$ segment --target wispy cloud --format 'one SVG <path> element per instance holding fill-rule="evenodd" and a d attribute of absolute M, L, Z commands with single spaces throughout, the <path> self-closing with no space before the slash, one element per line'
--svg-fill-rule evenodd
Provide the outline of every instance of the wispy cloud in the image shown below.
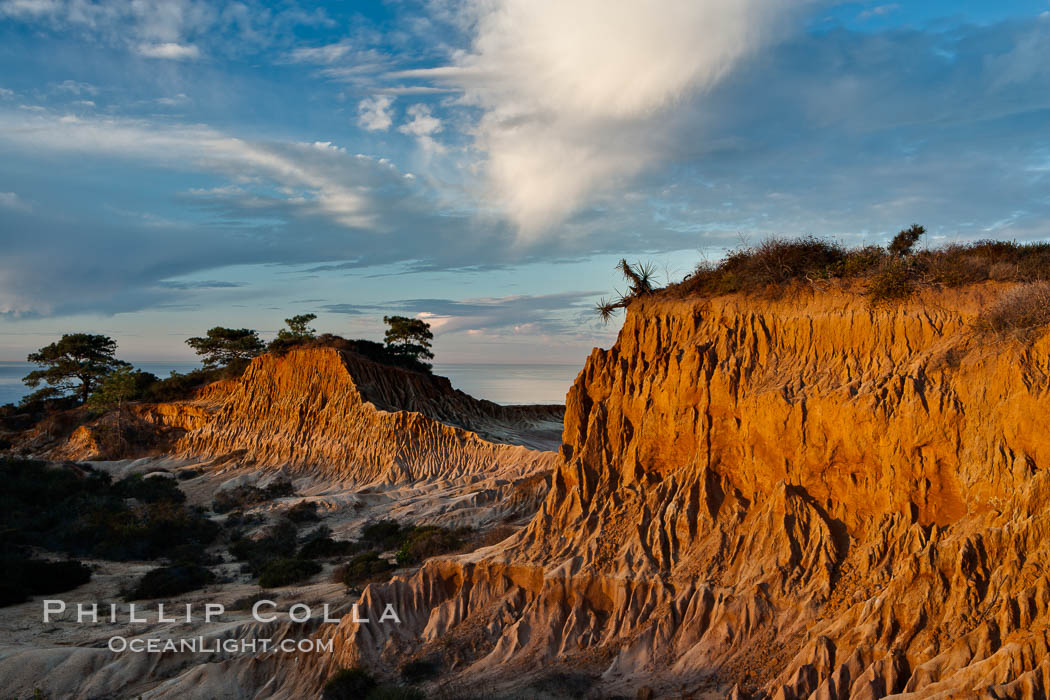
<path fill-rule="evenodd" d="M 159 286 L 171 289 L 187 290 L 202 289 L 237 288 L 243 285 L 229 281 L 213 280 L 185 281 L 173 280 L 168 281 L 162 281 L 157 284 Z"/>
<path fill-rule="evenodd" d="M 332 23 L 321 8 L 308 13 L 293 4 L 279 8 L 272 8 L 256 0 L 244 0 L 224 5 L 201 0 L 165 0 L 161 2 L 144 2 L 137 0 L 0 0 L 0 17 L 53 30 L 78 32 L 85 40 L 116 46 L 123 46 L 140 55 L 151 58 L 182 60 L 196 59 L 203 55 L 202 45 L 206 44 L 221 53 L 235 53 L 242 45 L 263 46 L 273 43 L 282 32 L 297 26 L 324 26 Z M 230 37 L 237 37 L 237 42 L 230 41 Z"/>
<path fill-rule="evenodd" d="M 169 59 L 176 60 L 191 60 L 200 58 L 201 53 L 198 47 L 192 44 L 182 44 L 175 42 L 162 42 L 160 43 L 146 43 L 138 45 L 136 52 L 140 55 L 151 58 Z"/>
<path fill-rule="evenodd" d="M 456 300 L 444 298 L 426 298 L 397 300 L 372 305 L 332 304 L 321 307 L 325 312 L 352 315 L 373 315 L 381 313 L 404 313 L 427 320 L 437 336 L 463 332 L 494 331 L 511 333 L 526 332 L 530 333 L 571 334 L 594 319 L 591 309 L 600 291 L 571 291 L 544 295 L 524 295 Z M 581 319 L 581 312 L 587 313 Z"/>
<path fill-rule="evenodd" d="M 77 96 L 83 95 L 94 96 L 99 93 L 99 88 L 89 83 L 71 80 L 66 80 L 60 83 L 56 83 L 52 88 L 57 91 L 67 92 Z"/>
<path fill-rule="evenodd" d="M 287 61 L 294 63 L 305 63 L 326 65 L 334 63 L 346 56 L 353 48 L 352 43 L 348 39 L 316 47 L 299 47 L 287 53 Z"/>
<path fill-rule="evenodd" d="M 893 13 L 900 9 L 900 5 L 896 3 L 890 3 L 876 6 L 865 10 L 860 13 L 859 17 L 861 20 L 865 20 L 877 17 L 883 17 Z"/>

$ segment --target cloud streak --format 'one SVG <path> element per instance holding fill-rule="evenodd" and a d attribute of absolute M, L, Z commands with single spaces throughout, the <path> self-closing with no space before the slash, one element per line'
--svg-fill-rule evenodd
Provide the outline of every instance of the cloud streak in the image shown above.
<path fill-rule="evenodd" d="M 544 295 L 523 295 L 456 300 L 441 298 L 427 298 L 396 300 L 373 305 L 331 304 L 322 307 L 324 311 L 355 316 L 383 313 L 407 314 L 427 320 L 437 336 L 459 333 L 493 332 L 514 334 L 522 332 L 558 335 L 572 335 L 587 325 L 595 326 L 592 310 L 594 301 L 601 293 L 596 291 L 570 291 Z"/>

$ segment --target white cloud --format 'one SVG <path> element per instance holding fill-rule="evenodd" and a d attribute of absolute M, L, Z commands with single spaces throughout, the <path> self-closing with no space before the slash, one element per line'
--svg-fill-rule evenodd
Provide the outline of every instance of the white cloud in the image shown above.
<path fill-rule="evenodd" d="M 190 101 L 186 94 L 182 93 L 179 93 L 172 97 L 160 97 L 155 100 L 156 103 L 165 106 L 175 106 L 187 103 Z"/>
<path fill-rule="evenodd" d="M 165 42 L 161 43 L 144 43 L 139 45 L 136 49 L 137 53 L 145 57 L 178 60 L 196 59 L 200 57 L 200 51 L 198 47 L 192 44 L 181 44 L 174 42 Z"/>
<path fill-rule="evenodd" d="M 14 91 L 9 89 L 0 88 L 0 98 L 4 98 L 9 97 L 14 95 Z"/>
<path fill-rule="evenodd" d="M 12 210 L 25 212 L 31 210 L 31 206 L 16 193 L 12 192 L 0 192 L 0 207 Z"/>
<path fill-rule="evenodd" d="M 318 47 L 302 47 L 289 52 L 287 59 L 292 63 L 333 64 L 350 52 L 352 48 L 351 43 L 347 40 Z"/>
<path fill-rule="evenodd" d="M 603 0 L 472 0 L 467 25 L 474 27 L 473 46 L 444 68 L 398 72 L 391 77 L 425 78 L 462 89 L 464 102 L 483 109 L 475 133 L 475 143 L 487 156 L 485 167 L 492 199 L 514 220 L 525 237 L 536 237 L 575 211 L 600 191 L 672 155 L 674 149 L 661 138 L 668 112 L 684 100 L 695 97 L 719 82 L 739 60 L 768 40 L 772 26 L 783 22 L 793 3 L 783 0 L 623 0 L 613 3 Z"/>
<path fill-rule="evenodd" d="M 358 106 L 358 125 L 370 131 L 380 131 L 387 130 L 392 124 L 392 117 L 390 109 L 394 99 L 387 95 L 377 95 L 372 97 L 361 100 Z"/>
<path fill-rule="evenodd" d="M 433 138 L 434 134 L 439 133 L 443 128 L 441 120 L 432 115 L 430 108 L 426 105 L 421 103 L 410 106 L 406 111 L 406 115 L 410 119 L 399 127 L 398 131 L 415 137 L 423 149 L 428 153 L 442 152 L 445 148 Z"/>

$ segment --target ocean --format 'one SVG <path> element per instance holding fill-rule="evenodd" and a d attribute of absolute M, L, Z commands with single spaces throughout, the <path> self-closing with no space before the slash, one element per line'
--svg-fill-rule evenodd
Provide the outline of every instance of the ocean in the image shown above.
<path fill-rule="evenodd" d="M 455 387 L 473 396 L 502 404 L 522 404 L 526 403 L 561 404 L 581 367 L 577 365 L 545 364 L 435 364 L 434 373 L 448 377 Z M 32 390 L 22 383 L 22 378 L 37 366 L 22 362 L 0 361 L 0 405 L 17 402 Z M 172 371 L 185 372 L 200 366 L 196 362 L 132 362 L 136 368 L 164 377 Z"/>

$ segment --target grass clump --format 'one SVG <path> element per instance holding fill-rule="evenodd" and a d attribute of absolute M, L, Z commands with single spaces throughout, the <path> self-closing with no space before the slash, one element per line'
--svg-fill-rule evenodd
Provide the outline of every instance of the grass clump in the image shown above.
<path fill-rule="evenodd" d="M 981 313 L 976 320 L 975 327 L 979 332 L 1006 337 L 1015 337 L 1022 340 L 1034 339 L 1050 322 L 1050 283 L 1038 282 L 1011 289 L 1004 293 L 996 303 Z"/>

